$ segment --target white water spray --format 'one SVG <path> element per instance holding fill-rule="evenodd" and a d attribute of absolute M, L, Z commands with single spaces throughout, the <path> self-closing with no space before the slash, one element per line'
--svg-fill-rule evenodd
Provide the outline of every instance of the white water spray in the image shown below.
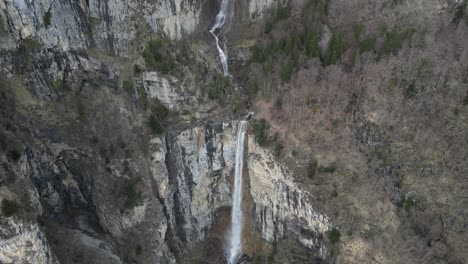
<path fill-rule="evenodd" d="M 227 58 L 227 50 L 225 46 L 225 50 L 222 49 L 219 44 L 219 39 L 215 32 L 217 29 L 221 29 L 223 26 L 225 22 L 228 9 L 229 0 L 222 0 L 221 7 L 219 12 L 216 17 L 215 23 L 214 24 L 210 30 L 210 32 L 214 37 L 216 41 L 216 45 L 218 50 L 220 59 L 223 69 L 224 74 L 226 77 L 229 73 L 228 71 Z"/>
<path fill-rule="evenodd" d="M 237 260 L 241 253 L 242 245 L 242 228 L 243 224 L 242 203 L 242 180 L 243 164 L 244 144 L 245 132 L 246 134 L 247 121 L 240 121 L 237 134 L 236 152 L 234 185 L 233 196 L 232 198 L 233 202 L 231 213 L 231 229 L 229 235 L 229 246 L 227 254 L 229 264 L 235 264 Z"/>

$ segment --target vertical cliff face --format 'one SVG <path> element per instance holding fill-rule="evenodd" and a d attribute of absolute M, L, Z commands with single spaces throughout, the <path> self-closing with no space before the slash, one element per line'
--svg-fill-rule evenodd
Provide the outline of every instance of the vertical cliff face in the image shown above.
<path fill-rule="evenodd" d="M 250 184 L 250 191 L 255 207 L 255 220 L 263 238 L 271 242 L 278 242 L 280 239 L 289 238 L 297 239 L 306 247 L 318 249 L 323 256 L 326 256 L 327 252 L 320 237 L 331 228 L 331 224 L 328 218 L 314 209 L 314 205 L 315 201 L 313 195 L 300 189 L 292 180 L 292 176 L 289 171 L 277 163 L 272 154 L 267 151 L 256 144 L 256 143 L 251 137 L 248 142 L 249 155 L 247 161 Z"/>
<path fill-rule="evenodd" d="M 22 40 L 36 41 L 45 48 L 54 48 L 60 50 L 81 50 L 96 47 L 114 55 L 130 57 L 136 49 L 141 46 L 141 40 L 147 38 L 150 32 L 164 35 L 172 39 L 179 39 L 185 35 L 191 34 L 199 30 L 206 31 L 216 14 L 217 6 L 200 0 L 193 1 L 185 0 L 134 0 L 130 1 L 122 0 L 99 0 L 61 1 L 43 0 L 36 1 L 24 0 L 9 0 L 0 2 L 0 33 L 2 37 L 0 48 L 5 49 L 15 49 Z M 249 8 L 249 14 L 252 19 L 275 2 L 272 0 L 249 0 L 247 4 Z"/>
<path fill-rule="evenodd" d="M 100 0 L 64 1 L 58 1 L 42 0 L 38 1 L 20 0 L 9 0 L 0 2 L 0 16 L 2 17 L 3 27 L 10 32 L 11 41 L 3 42 L 3 48 L 15 48 L 20 41 L 26 39 L 34 39 L 47 48 L 55 48 L 60 50 L 79 49 L 87 49 L 94 45 L 115 55 L 128 56 L 134 46 L 138 46 L 139 39 L 146 36 L 143 34 L 148 32 L 148 27 L 153 31 L 167 36 L 174 39 L 179 39 L 185 34 L 193 33 L 198 28 L 202 6 L 202 1 L 171 0 L 157 1 L 132 1 L 118 0 L 104 1 Z"/>
<path fill-rule="evenodd" d="M 166 140 L 165 153 L 165 162 L 168 173 L 168 179 L 161 179 L 168 185 L 160 190 L 160 197 L 164 204 L 170 228 L 172 239 L 177 251 L 182 251 L 185 245 L 202 240 L 206 238 L 213 223 L 216 210 L 221 207 L 230 205 L 230 195 L 229 182 L 232 171 L 235 152 L 234 148 L 236 127 L 237 123 L 213 123 L 170 134 Z"/>
<path fill-rule="evenodd" d="M 168 223 L 168 237 L 172 242 L 173 249 L 182 254 L 185 247 L 207 238 L 215 220 L 217 210 L 231 205 L 231 187 L 234 170 L 235 138 L 238 121 L 232 122 L 214 123 L 170 134 L 166 139 L 166 145 L 157 140 L 153 140 L 153 176 L 158 183 L 160 198 L 164 206 Z M 329 230 L 331 225 L 328 218 L 313 209 L 314 200 L 312 195 L 299 189 L 292 181 L 290 173 L 279 165 L 272 154 L 258 146 L 252 138 L 248 142 L 248 157 L 245 161 L 248 168 L 247 173 L 249 187 L 243 192 L 252 197 L 255 211 L 246 213 L 246 217 L 254 218 L 257 228 L 251 232 L 258 232 L 266 241 L 275 242 L 285 238 L 298 239 L 304 246 L 319 250 L 322 255 L 326 257 L 327 252 L 322 240 L 324 233 Z"/>

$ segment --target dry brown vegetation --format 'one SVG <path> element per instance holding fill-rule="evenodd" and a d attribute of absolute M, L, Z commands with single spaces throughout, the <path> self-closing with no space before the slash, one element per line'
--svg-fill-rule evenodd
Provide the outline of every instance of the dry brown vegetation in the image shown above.
<path fill-rule="evenodd" d="M 278 132 L 285 148 L 282 159 L 295 173 L 296 178 L 322 201 L 320 207 L 342 231 L 341 252 L 338 257 L 339 263 L 463 263 L 468 259 L 466 217 L 468 158 L 468 108 L 464 102 L 468 88 L 468 27 L 464 17 L 456 20 L 458 8 L 452 3 L 444 7 L 440 1 L 329 1 L 323 11 L 304 7 L 309 1 L 293 1 L 290 16 L 276 23 L 270 31 L 260 27 L 258 32 L 261 45 L 266 46 L 288 35 L 291 28 L 301 32 L 306 28 L 315 28 L 321 39 L 330 39 L 330 32 L 342 32 L 343 52 L 334 64 L 326 59 L 334 45 L 326 44 L 319 57 L 307 56 L 305 47 L 299 44 L 289 52 L 273 49 L 266 59 L 254 60 L 244 73 L 245 86 L 249 89 L 256 87 L 252 97 L 258 118 L 264 118 L 270 123 L 270 134 Z M 290 80 L 282 80 L 282 65 L 295 56 L 297 60 Z M 323 169 L 310 174 L 310 163 L 318 160 L 317 168 L 336 167 L 336 171 L 328 173 Z M 303 24 L 303 17 L 309 17 L 310 24 Z M 316 0 L 313 4 L 320 7 L 320 1 Z"/>

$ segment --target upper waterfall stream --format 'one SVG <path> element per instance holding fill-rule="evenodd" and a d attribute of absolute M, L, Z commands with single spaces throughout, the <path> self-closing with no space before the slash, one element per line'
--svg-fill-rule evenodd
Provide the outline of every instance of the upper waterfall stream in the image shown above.
<path fill-rule="evenodd" d="M 232 197 L 233 202 L 232 206 L 231 215 L 231 227 L 228 239 L 229 239 L 229 245 L 227 255 L 229 264 L 235 264 L 237 260 L 241 253 L 242 247 L 242 230 L 243 224 L 242 201 L 242 177 L 243 171 L 244 149 L 244 141 L 246 130 L 247 125 L 247 121 L 240 121 L 237 134 L 236 153 L 234 187 Z"/>
<path fill-rule="evenodd" d="M 215 22 L 210 30 L 210 33 L 214 36 L 219 54 L 220 59 L 223 69 L 224 74 L 226 77 L 229 73 L 228 71 L 227 58 L 227 49 L 225 45 L 224 50 L 220 47 L 219 41 L 219 37 L 216 35 L 215 31 L 222 28 L 225 22 L 227 13 L 228 11 L 229 0 L 222 0 L 221 6 L 219 12 L 216 17 Z"/>

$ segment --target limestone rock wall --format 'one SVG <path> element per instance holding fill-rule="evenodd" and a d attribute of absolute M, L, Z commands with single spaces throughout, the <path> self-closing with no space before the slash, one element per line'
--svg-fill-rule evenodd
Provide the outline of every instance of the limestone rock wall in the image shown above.
<path fill-rule="evenodd" d="M 0 262 L 5 264 L 22 263 L 48 263 L 46 264 L 58 263 L 49 246 L 48 241 L 44 233 L 41 231 L 36 223 L 26 222 L 11 217 L 9 218 L 0 218 Z"/>
<path fill-rule="evenodd" d="M 275 161 L 273 155 L 258 145 L 253 138 L 249 138 L 248 145 L 249 153 L 247 159 L 247 165 L 249 170 L 250 190 L 251 195 L 255 204 L 255 217 L 257 225 L 264 239 L 271 242 L 277 241 L 283 238 L 293 238 L 297 239 L 306 247 L 319 249 L 324 256 L 326 252 L 320 237 L 331 228 L 331 224 L 328 218 L 314 209 L 314 200 L 313 195 L 300 189 L 292 180 L 292 176 L 288 170 L 284 168 Z"/>

